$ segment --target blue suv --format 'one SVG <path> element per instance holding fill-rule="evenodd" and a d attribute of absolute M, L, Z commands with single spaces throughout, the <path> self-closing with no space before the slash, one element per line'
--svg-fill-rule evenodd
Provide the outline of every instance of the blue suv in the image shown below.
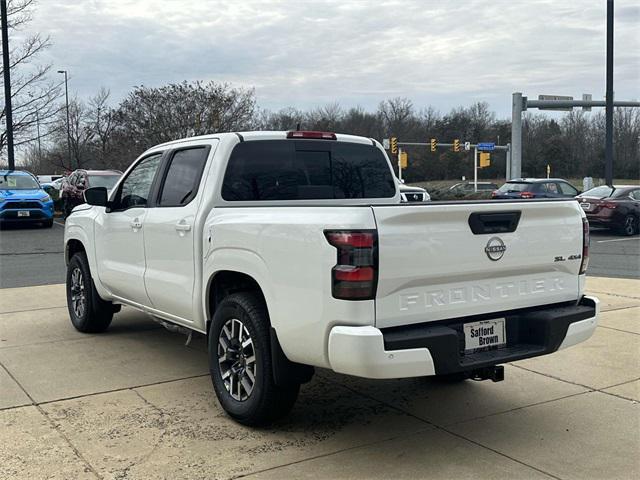
<path fill-rule="evenodd" d="M 52 199 L 42 188 L 35 176 L 26 171 L 8 170 L 0 170 L 0 225 L 9 222 L 39 222 L 49 228 L 53 226 L 54 204 Z"/>

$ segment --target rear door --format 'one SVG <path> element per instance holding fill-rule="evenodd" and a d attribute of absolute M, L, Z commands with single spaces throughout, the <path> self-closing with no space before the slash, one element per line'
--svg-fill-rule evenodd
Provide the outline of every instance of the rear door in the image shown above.
<path fill-rule="evenodd" d="M 196 221 L 199 203 L 202 197 L 204 169 L 211 151 L 216 149 L 217 140 L 212 143 L 178 149 L 171 152 L 162 174 L 162 180 L 154 208 L 149 209 L 145 221 L 145 247 L 146 261 L 145 284 L 153 308 L 171 316 L 175 321 L 189 323 L 193 321 L 194 302 L 195 262 L 195 251 L 199 252 Z"/>
<path fill-rule="evenodd" d="M 525 201 L 524 202 L 408 205 L 398 206 L 373 206 L 379 237 L 379 276 L 376 301 L 376 327 L 385 327 L 441 320 L 542 305 L 578 299 L 582 244 L 582 222 L 577 201 Z"/>

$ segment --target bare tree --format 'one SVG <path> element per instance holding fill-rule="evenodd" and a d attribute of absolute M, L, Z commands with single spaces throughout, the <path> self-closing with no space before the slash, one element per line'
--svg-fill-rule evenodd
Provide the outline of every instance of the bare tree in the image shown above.
<path fill-rule="evenodd" d="M 18 146 L 33 142 L 36 138 L 37 125 L 45 136 L 54 122 L 60 107 L 56 102 L 61 94 L 60 85 L 47 80 L 52 65 L 39 65 L 35 63 L 38 55 L 50 46 L 50 38 L 36 33 L 25 38 L 22 42 L 15 46 L 10 42 L 10 62 L 12 93 L 14 144 Z M 29 23 L 36 0 L 9 0 L 7 16 L 10 34 L 15 33 Z M 0 136 L 0 155 L 4 152 L 7 140 L 5 131 L 1 131 Z M 4 105 L 0 114 L 0 120 L 4 120 L 5 110 Z M 0 68 L 0 84 L 3 84 L 3 69 Z"/>

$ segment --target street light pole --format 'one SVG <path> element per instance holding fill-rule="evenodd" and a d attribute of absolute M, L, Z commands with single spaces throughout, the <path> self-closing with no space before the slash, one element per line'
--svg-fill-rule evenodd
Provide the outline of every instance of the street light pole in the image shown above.
<path fill-rule="evenodd" d="M 605 180 L 607 185 L 613 186 L 613 110 L 614 104 L 613 81 L 613 77 L 614 25 L 613 12 L 614 14 L 614 4 L 613 0 L 607 0 L 607 20 L 606 43 L 606 70 L 605 125 Z"/>
<path fill-rule="evenodd" d="M 6 125 L 7 146 L 8 158 L 8 166 L 9 170 L 15 169 L 13 134 L 13 124 L 12 113 L 11 92 L 10 69 L 8 38 L 7 7 L 6 0 L 0 0 L 1 26 L 2 50 L 3 64 L 4 86 L 5 103 Z"/>
<path fill-rule="evenodd" d="M 73 166 L 71 152 L 70 129 L 69 103 L 68 92 L 68 74 L 67 70 L 58 70 L 57 73 L 64 74 L 65 82 L 65 87 L 66 109 L 67 133 L 68 156 L 69 166 L 73 171 Z"/>

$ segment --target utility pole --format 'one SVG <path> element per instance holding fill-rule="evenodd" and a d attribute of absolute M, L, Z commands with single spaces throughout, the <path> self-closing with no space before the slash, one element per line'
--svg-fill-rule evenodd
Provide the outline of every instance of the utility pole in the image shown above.
<path fill-rule="evenodd" d="M 607 185 L 613 186 L 613 109 L 614 105 L 613 80 L 613 65 L 614 43 L 614 0 L 607 0 L 607 20 L 606 43 L 606 70 L 605 123 L 606 132 L 605 133 L 605 180 Z"/>
<path fill-rule="evenodd" d="M 73 165 L 71 152 L 70 131 L 70 122 L 69 109 L 68 86 L 68 74 L 67 70 L 58 70 L 57 73 L 64 74 L 65 82 L 65 88 L 66 108 L 67 130 L 68 157 L 69 164 L 69 168 L 73 171 Z"/>
<path fill-rule="evenodd" d="M 7 4 L 6 0 L 0 0 L 1 26 L 2 48 L 4 83 L 5 106 L 6 122 L 7 149 L 8 155 L 8 167 L 10 171 L 15 169 L 14 149 L 13 136 L 13 123 L 12 114 L 11 91 L 10 68 L 8 38 Z"/>

